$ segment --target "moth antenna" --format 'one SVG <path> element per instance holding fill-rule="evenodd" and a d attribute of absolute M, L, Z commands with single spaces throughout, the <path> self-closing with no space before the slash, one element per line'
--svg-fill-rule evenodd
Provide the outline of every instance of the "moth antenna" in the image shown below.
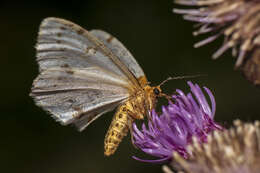
<path fill-rule="evenodd" d="M 203 76 L 207 76 L 205 75 L 190 75 L 186 76 L 181 76 L 173 77 L 169 77 L 165 80 L 160 83 L 159 86 L 161 86 L 167 82 L 171 80 L 183 79 L 190 78 L 194 78 Z"/>

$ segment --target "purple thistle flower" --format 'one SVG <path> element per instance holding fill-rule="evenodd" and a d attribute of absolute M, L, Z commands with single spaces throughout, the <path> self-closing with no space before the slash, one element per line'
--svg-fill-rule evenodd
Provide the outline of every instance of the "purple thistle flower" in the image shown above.
<path fill-rule="evenodd" d="M 175 91 L 179 94 L 172 96 L 174 103 L 170 102 L 168 106 L 162 106 L 162 113 L 160 116 L 153 110 L 150 115 L 150 118 L 148 122 L 148 128 L 143 122 L 141 131 L 138 129 L 135 123 L 133 125 L 133 139 L 134 144 L 144 152 L 150 155 L 155 156 L 161 158 L 157 160 L 143 160 L 138 158 L 134 156 L 133 158 L 137 160 L 148 162 L 153 162 L 153 163 L 171 160 L 174 151 L 179 153 L 185 159 L 189 157 L 189 153 L 187 151 L 186 146 L 191 143 L 193 136 L 197 137 L 200 142 L 207 142 L 207 138 L 208 134 L 214 130 L 220 130 L 224 129 L 221 126 L 214 122 L 214 117 L 216 105 L 215 100 L 213 95 L 209 89 L 203 86 L 211 101 L 211 107 L 209 106 L 207 101 L 200 87 L 196 84 L 194 85 L 190 82 L 188 82 L 189 87 L 190 85 L 191 92 L 186 95 L 180 90 L 178 89 Z"/>

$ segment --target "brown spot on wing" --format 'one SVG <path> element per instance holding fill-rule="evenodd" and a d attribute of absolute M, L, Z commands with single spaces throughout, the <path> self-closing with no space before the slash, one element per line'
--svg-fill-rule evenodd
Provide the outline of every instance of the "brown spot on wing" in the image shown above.
<path fill-rule="evenodd" d="M 114 37 L 110 35 L 108 39 L 106 40 L 109 44 L 114 38 Z"/>
<path fill-rule="evenodd" d="M 66 28 L 62 26 L 59 28 L 62 30 L 66 30 Z"/>
<path fill-rule="evenodd" d="M 80 106 L 73 106 L 72 108 L 76 111 L 81 112 L 81 110 L 82 110 Z"/>
<path fill-rule="evenodd" d="M 64 68 L 68 68 L 71 67 L 67 64 L 64 64 L 60 66 Z"/>
<path fill-rule="evenodd" d="M 97 50 L 97 48 L 93 47 L 87 47 L 86 49 L 86 53 L 90 53 L 95 54 Z"/>
<path fill-rule="evenodd" d="M 60 48 L 57 50 L 61 51 L 65 51 L 67 49 L 65 48 Z"/>
<path fill-rule="evenodd" d="M 82 108 L 79 106 L 74 106 L 76 105 L 72 106 L 72 110 L 73 109 L 76 111 L 78 112 L 74 114 L 76 115 L 72 115 L 76 118 L 79 119 L 84 115 Z"/>
<path fill-rule="evenodd" d="M 57 33 L 57 36 L 60 37 L 63 35 L 61 33 Z"/>
<path fill-rule="evenodd" d="M 60 76 L 56 78 L 58 79 L 56 80 L 63 80 L 65 78 Z"/>
<path fill-rule="evenodd" d="M 72 99 L 68 99 L 68 102 L 72 103 L 76 102 Z"/>
<path fill-rule="evenodd" d="M 70 69 L 66 70 L 65 71 L 65 72 L 71 75 L 74 74 L 74 73 L 75 72 Z"/>
<path fill-rule="evenodd" d="M 85 32 L 84 29 L 80 28 L 77 30 L 77 32 L 80 36 L 81 35 Z"/>
<path fill-rule="evenodd" d="M 92 47 L 87 47 L 85 52 L 88 53 L 91 48 Z"/>

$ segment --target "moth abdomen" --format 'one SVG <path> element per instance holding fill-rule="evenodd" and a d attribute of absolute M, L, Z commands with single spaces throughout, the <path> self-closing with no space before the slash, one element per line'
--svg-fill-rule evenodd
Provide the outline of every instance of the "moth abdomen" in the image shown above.
<path fill-rule="evenodd" d="M 104 143 L 104 154 L 107 156 L 112 155 L 116 150 L 123 138 L 123 137 L 127 135 L 129 128 L 129 121 L 131 124 L 133 120 L 131 116 L 129 116 L 127 112 L 126 105 L 121 105 L 118 110 L 114 116 L 106 135 Z"/>

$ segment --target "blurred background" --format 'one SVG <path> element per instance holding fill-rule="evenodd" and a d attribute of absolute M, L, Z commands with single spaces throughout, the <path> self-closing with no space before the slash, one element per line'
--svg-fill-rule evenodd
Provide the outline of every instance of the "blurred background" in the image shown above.
<path fill-rule="evenodd" d="M 151 158 L 136 149 L 131 145 L 129 136 L 123 141 L 115 154 L 108 158 L 103 156 L 103 140 L 114 112 L 106 114 L 93 123 L 84 131 L 80 133 L 72 126 L 62 126 L 54 121 L 49 115 L 35 105 L 30 97 L 28 96 L 33 79 L 37 76 L 38 67 L 35 58 L 35 45 L 39 25 L 43 18 L 53 16 L 68 19 L 80 25 L 89 30 L 98 28 L 107 31 L 119 39 L 130 50 L 145 72 L 149 80 L 154 85 L 158 84 L 169 76 L 177 76 L 202 74 L 208 76 L 189 79 L 203 86 L 207 86 L 214 93 L 217 104 L 216 120 L 226 126 L 230 125 L 232 121 L 237 118 L 248 121 L 259 119 L 259 111 L 260 91 L 244 79 L 239 72 L 233 70 L 235 59 L 231 57 L 231 51 L 227 52 L 217 60 L 212 61 L 211 56 L 222 43 L 221 39 L 199 49 L 194 49 L 193 44 L 205 37 L 194 38 L 192 34 L 193 28 L 192 23 L 182 20 L 181 16 L 172 13 L 172 8 L 175 7 L 171 0 L 158 1 L 154 0 L 127 0 L 121 1 L 115 0 L 53 1 L 17 1 L 1 2 L 0 9 L 1 35 L 0 39 L 1 67 L 1 97 L 0 104 L 1 108 L 0 127 L 0 158 L 1 172 L 52 173 L 60 172 L 65 173 L 102 173 L 109 172 L 118 173 L 161 172 L 161 165 L 154 165 L 135 161 L 130 157 L 134 155 L 144 158 Z M 188 88 L 185 80 L 175 80 L 168 83 L 162 87 L 168 93 L 174 93 L 175 89 L 179 88 L 187 92 Z"/>

